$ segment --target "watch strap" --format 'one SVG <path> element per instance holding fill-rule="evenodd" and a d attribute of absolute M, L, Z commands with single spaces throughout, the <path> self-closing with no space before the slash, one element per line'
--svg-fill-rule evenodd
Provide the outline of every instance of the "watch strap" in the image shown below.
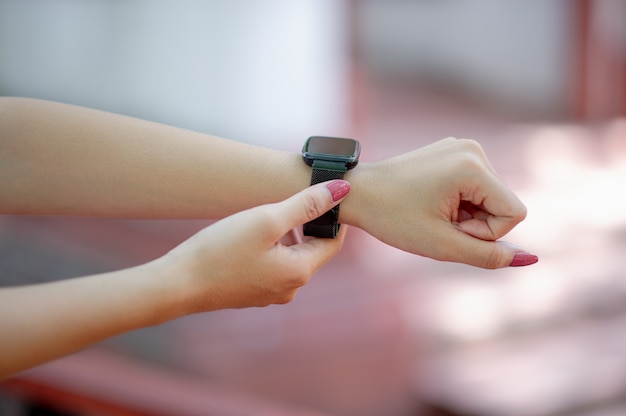
<path fill-rule="evenodd" d="M 303 231 L 304 235 L 325 238 L 336 238 L 340 227 L 338 220 L 339 214 L 339 204 L 319 217 L 303 225 Z M 310 186 L 311 185 L 335 179 L 343 179 L 347 170 L 345 162 L 339 162 L 319 160 L 314 160 Z"/>

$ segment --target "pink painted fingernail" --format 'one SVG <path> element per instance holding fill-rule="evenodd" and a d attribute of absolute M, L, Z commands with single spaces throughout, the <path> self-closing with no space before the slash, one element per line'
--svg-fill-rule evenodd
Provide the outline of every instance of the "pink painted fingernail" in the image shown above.
<path fill-rule="evenodd" d="M 333 202 L 340 200 L 348 194 L 350 190 L 350 186 L 349 182 L 342 180 L 334 180 L 325 185 L 330 192 Z"/>
<path fill-rule="evenodd" d="M 529 253 L 524 251 L 517 251 L 509 267 L 527 266 L 538 262 L 538 256 Z"/>

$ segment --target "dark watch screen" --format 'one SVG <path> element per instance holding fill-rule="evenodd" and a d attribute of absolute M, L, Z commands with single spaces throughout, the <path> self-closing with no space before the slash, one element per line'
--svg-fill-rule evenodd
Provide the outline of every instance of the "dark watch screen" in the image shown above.
<path fill-rule="evenodd" d="M 310 153 L 321 154 L 326 154 L 348 156 L 354 156 L 357 150 L 358 142 L 352 139 L 341 139 L 332 137 L 314 136 L 309 139 L 307 151 Z"/>

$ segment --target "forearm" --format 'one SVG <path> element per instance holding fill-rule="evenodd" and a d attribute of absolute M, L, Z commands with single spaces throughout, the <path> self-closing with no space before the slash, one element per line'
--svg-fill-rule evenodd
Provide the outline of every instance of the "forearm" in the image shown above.
<path fill-rule="evenodd" d="M 221 309 L 263 306 L 290 301 L 311 276 L 340 250 L 346 229 L 335 239 L 312 239 L 291 245 L 280 243 L 282 237 L 297 225 L 311 220 L 339 203 L 350 189 L 346 184 L 333 181 L 339 188 L 325 184 L 311 187 L 283 201 L 243 211 L 217 222 L 201 231 L 160 258 L 140 266 L 115 272 L 44 284 L 0 289 L 0 332 L 3 336 L 0 346 L 0 380 L 28 368 L 76 351 L 109 337 L 135 329 L 158 324 L 184 315 Z"/>
<path fill-rule="evenodd" d="M 0 289 L 0 333 L 5 334 L 0 345 L 0 380 L 18 372 L 42 363 L 77 351 L 109 337 L 139 328 L 158 324 L 185 314 L 184 294 L 180 285 L 175 286 L 178 276 L 166 276 L 163 268 L 151 263 L 137 267 L 105 274 L 37 285 Z"/>
<path fill-rule="evenodd" d="M 31 99 L 0 98 L 0 189 L 0 213 L 84 215 L 123 217 L 181 218 L 204 217 L 219 218 L 252 206 L 281 200 L 307 186 L 310 173 L 301 161 L 298 154 L 262 148 L 146 121 L 85 108 Z"/>

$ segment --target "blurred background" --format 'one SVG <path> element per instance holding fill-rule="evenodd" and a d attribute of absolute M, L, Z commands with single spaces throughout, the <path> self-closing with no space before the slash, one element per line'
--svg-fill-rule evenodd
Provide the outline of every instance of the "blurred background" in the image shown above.
<path fill-rule="evenodd" d="M 342 251 L 289 305 L 202 314 L 126 334 L 0 383 L 0 415 L 236 415 L 439 416 L 609 416 L 626 414 L 626 5 L 621 0 L 484 1 L 380 0 L 248 0 L 210 1 L 0 0 L 0 94 L 48 99 L 121 113 L 263 146 L 297 152 L 308 135 L 321 134 L 359 138 L 363 145 L 363 160 L 375 160 L 405 152 L 451 135 L 480 140 L 494 167 L 528 207 L 529 217 L 506 238 L 539 255 L 540 263 L 528 268 L 487 271 L 456 264 L 440 263 L 398 251 L 353 228 Z M 0 216 L 0 283 L 6 286 L 62 279 L 126 267 L 155 258 L 210 222 L 206 221 L 142 221 L 78 218 Z"/>

